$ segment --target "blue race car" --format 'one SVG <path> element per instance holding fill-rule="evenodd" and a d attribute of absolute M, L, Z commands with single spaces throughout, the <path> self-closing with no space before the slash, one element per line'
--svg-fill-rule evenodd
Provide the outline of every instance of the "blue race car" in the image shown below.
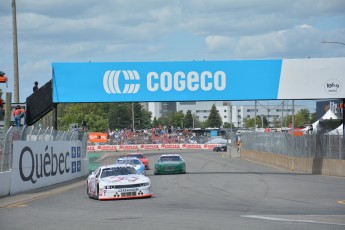
<path fill-rule="evenodd" d="M 144 175 L 145 175 L 145 165 L 136 157 L 124 157 L 117 159 L 115 162 L 115 164 L 126 164 L 134 166 L 134 167 L 138 172 L 139 174 Z"/>

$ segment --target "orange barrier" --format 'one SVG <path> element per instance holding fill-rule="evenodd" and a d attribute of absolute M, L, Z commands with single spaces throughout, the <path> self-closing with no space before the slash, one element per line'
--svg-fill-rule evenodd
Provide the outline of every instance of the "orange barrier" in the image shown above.
<path fill-rule="evenodd" d="M 106 143 L 108 139 L 108 135 L 107 133 L 97 132 L 90 132 L 89 135 L 89 142 L 99 142 Z"/>

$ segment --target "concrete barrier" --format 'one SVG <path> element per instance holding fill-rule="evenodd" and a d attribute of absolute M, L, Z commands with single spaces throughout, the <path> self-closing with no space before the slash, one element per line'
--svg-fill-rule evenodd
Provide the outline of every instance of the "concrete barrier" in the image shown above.
<path fill-rule="evenodd" d="M 263 152 L 259 152 L 250 150 L 245 150 L 241 149 L 241 156 L 242 158 L 270 165 L 281 168 L 287 170 L 299 172 L 309 174 L 316 174 L 334 176 L 338 176 L 345 177 L 345 160 L 327 159 L 304 158 L 288 156 L 280 154 Z"/>
<path fill-rule="evenodd" d="M 10 171 L 6 171 L 8 172 L 0 172 L 0 184 L 1 182 L 0 191 L 0 196 L 4 196 L 9 195 L 10 191 L 10 180 L 11 176 Z"/>

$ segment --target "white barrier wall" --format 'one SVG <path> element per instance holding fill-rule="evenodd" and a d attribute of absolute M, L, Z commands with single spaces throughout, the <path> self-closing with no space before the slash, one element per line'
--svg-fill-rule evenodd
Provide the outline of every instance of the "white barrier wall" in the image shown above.
<path fill-rule="evenodd" d="M 10 192 L 10 174 L 12 174 L 8 171 L 9 172 L 0 172 L 0 196 L 4 196 L 9 194 Z"/>
<path fill-rule="evenodd" d="M 129 151 L 150 150 L 199 150 L 211 150 L 215 147 L 225 145 L 223 144 L 189 144 L 183 143 L 185 144 L 150 144 L 128 145 L 91 145 L 87 146 L 87 151 L 91 152 L 94 151 L 94 152 L 101 151 Z"/>
<path fill-rule="evenodd" d="M 10 194 L 21 192 L 42 187 L 47 186 L 77 178 L 88 174 L 88 160 L 82 158 L 82 142 L 78 141 L 37 141 L 33 142 L 27 141 L 13 141 L 13 159 L 11 175 Z"/>

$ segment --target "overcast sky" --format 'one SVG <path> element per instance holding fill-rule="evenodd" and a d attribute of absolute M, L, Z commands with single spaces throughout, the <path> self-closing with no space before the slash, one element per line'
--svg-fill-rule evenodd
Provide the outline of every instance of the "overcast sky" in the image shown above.
<path fill-rule="evenodd" d="M 31 94 L 34 81 L 38 81 L 40 86 L 52 79 L 51 62 L 91 62 L 178 61 L 207 60 L 264 59 L 338 57 L 345 57 L 345 46 L 340 44 L 322 43 L 320 41 L 333 41 L 345 43 L 345 0 L 340 0 L 145 0 L 16 0 L 19 66 L 19 89 L 20 102 L 26 102 L 26 97 Z M 11 92 L 13 101 L 13 41 L 11 0 L 0 0 L 0 29 L 1 33 L 0 46 L 0 68 L 9 78 L 7 89 L 5 84 L 0 85 L 4 93 Z"/>

